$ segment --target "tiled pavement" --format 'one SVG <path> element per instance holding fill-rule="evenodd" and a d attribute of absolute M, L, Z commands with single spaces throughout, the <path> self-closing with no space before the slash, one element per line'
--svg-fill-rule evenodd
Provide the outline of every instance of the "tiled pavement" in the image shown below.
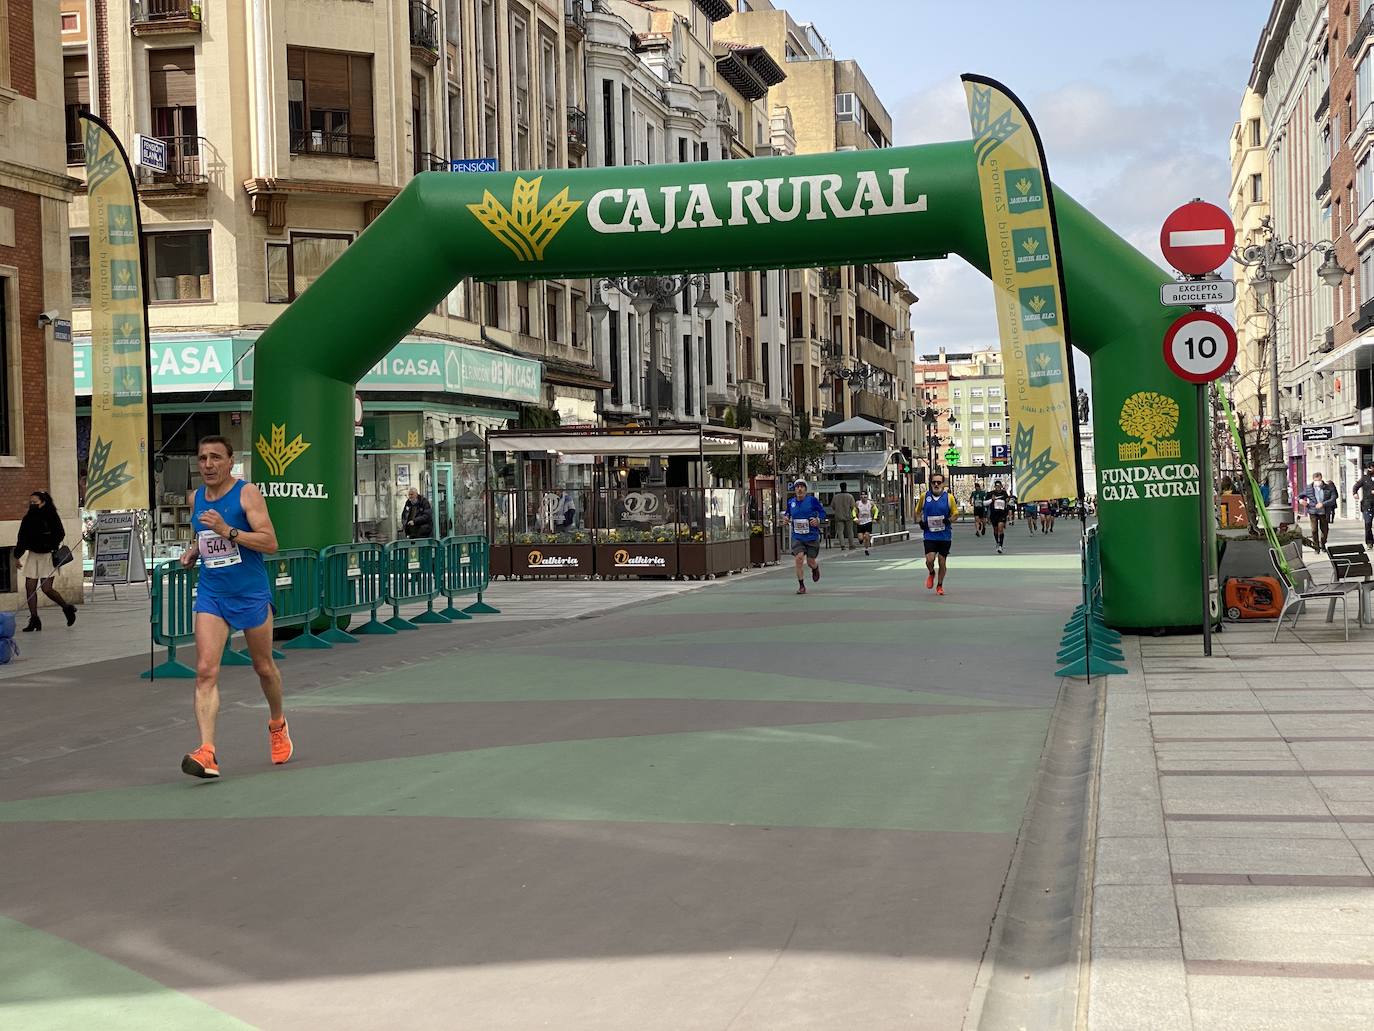
<path fill-rule="evenodd" d="M 1130 675 L 1108 679 L 1091 930 L 1090 1031 L 1362 1031 L 1374 1026 L 1374 629 L 1353 630 L 1345 643 L 1340 623 L 1326 624 L 1324 608 L 1303 617 L 1296 635 L 1285 630 L 1274 645 L 1272 623 L 1229 626 L 1215 640 L 1214 657 L 1202 658 L 1200 638 L 1125 638 Z"/>

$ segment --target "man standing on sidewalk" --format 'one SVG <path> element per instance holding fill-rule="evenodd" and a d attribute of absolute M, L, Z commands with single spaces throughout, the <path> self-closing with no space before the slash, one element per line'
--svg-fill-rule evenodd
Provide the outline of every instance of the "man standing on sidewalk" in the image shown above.
<path fill-rule="evenodd" d="M 1360 498 L 1360 510 L 1364 524 L 1365 544 L 1367 548 L 1374 547 L 1374 461 L 1366 464 L 1364 474 L 1354 486 L 1352 495 L 1358 494 Z"/>
<path fill-rule="evenodd" d="M 787 500 L 785 515 L 789 521 L 792 541 L 791 552 L 794 556 L 796 573 L 799 586 L 796 593 L 800 595 L 807 593 L 803 575 L 803 566 L 809 564 L 813 582 L 820 580 L 820 571 L 818 563 L 821 531 L 820 527 L 825 518 L 825 509 L 819 500 L 808 492 L 807 481 L 799 479 L 794 484 L 794 496 Z"/>
<path fill-rule="evenodd" d="M 856 502 L 854 496 L 848 492 L 847 483 L 841 482 L 839 491 L 832 500 L 835 523 L 835 537 L 837 546 L 842 546 L 849 550 L 855 550 L 855 516 Z"/>
<path fill-rule="evenodd" d="M 281 677 L 272 655 L 273 624 L 272 595 L 263 555 L 278 551 L 276 535 L 261 490 L 232 476 L 233 450 L 226 437 L 206 436 L 198 445 L 198 468 L 205 484 L 195 492 L 192 521 L 195 539 L 179 560 L 186 569 L 202 563 L 194 608 L 197 664 L 194 710 L 201 738 L 200 746 L 183 757 L 181 768 L 187 775 L 212 779 L 220 776 L 214 740 L 219 701 L 218 678 L 225 644 L 234 630 L 242 630 L 269 709 L 269 752 L 274 765 L 289 761 L 293 748 L 282 709 Z"/>
<path fill-rule="evenodd" d="M 1334 485 L 1325 482 L 1321 473 L 1317 472 L 1312 475 L 1312 482 L 1299 494 L 1299 500 L 1304 504 L 1311 523 L 1313 549 L 1320 553 L 1325 550 L 1330 527 L 1330 521 L 1335 512 L 1338 499 L 1338 493 Z"/>

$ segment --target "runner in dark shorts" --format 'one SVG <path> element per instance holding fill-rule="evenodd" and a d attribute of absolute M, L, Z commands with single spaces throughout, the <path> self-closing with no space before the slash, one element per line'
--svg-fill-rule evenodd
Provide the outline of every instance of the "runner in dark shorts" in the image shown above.
<path fill-rule="evenodd" d="M 864 550 L 865 555 L 870 555 L 871 543 L 876 511 L 876 506 L 871 500 L 867 491 L 862 491 L 856 504 L 857 522 L 857 532 Z"/>
<path fill-rule="evenodd" d="M 995 481 L 988 496 L 988 502 L 990 519 L 998 553 L 1003 555 L 1005 542 L 1005 530 L 1008 519 L 1014 508 L 1014 503 L 1000 481 Z"/>
<path fill-rule="evenodd" d="M 787 499 L 785 513 L 791 529 L 791 553 L 794 557 L 799 587 L 796 594 L 807 594 L 802 572 L 804 565 L 809 565 L 813 582 L 820 580 L 820 569 L 818 563 L 821 535 L 821 525 L 826 519 L 825 508 L 815 496 L 809 494 L 807 482 L 799 479 L 794 484 L 794 496 Z"/>
<path fill-rule="evenodd" d="M 984 491 L 980 483 L 976 482 L 970 498 L 975 522 L 975 536 L 986 536 L 988 509 L 987 504 L 988 492 Z"/>

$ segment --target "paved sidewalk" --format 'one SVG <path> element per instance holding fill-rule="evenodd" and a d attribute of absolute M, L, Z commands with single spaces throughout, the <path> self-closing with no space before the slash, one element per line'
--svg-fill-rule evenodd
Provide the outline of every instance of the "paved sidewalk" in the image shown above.
<path fill-rule="evenodd" d="M 1374 1026 L 1374 628 L 1357 630 L 1352 612 L 1351 641 L 1345 643 L 1340 622 L 1325 623 L 1325 606 L 1313 606 L 1294 634 L 1285 629 L 1275 645 L 1273 623 L 1230 624 L 1214 640 L 1214 657 L 1202 658 L 1200 638 L 1124 638 L 1130 675 L 1108 679 L 1091 930 L 1090 1031 L 1228 1031 L 1362 1031 Z M 1358 522 L 1337 529 L 1341 541 L 1358 540 L 1362 530 Z M 1307 563 L 1324 572 L 1328 564 L 1309 550 Z"/>

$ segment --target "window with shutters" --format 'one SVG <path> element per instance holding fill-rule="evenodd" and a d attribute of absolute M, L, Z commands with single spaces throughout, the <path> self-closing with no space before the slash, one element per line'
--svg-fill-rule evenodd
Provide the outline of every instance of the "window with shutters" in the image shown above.
<path fill-rule="evenodd" d="M 371 55 L 292 47 L 287 47 L 289 137 L 292 154 L 313 154 L 370 159 L 375 158 L 372 64 Z"/>
<path fill-rule="evenodd" d="M 148 51 L 149 81 L 152 133 L 168 143 L 169 170 L 194 176 L 199 173 L 199 148 L 196 79 L 194 50 L 190 48 L 152 50 Z"/>
<path fill-rule="evenodd" d="M 79 116 L 90 112 L 89 61 L 85 54 L 64 56 L 64 99 L 67 165 L 80 165 L 84 163 L 84 125 Z"/>

